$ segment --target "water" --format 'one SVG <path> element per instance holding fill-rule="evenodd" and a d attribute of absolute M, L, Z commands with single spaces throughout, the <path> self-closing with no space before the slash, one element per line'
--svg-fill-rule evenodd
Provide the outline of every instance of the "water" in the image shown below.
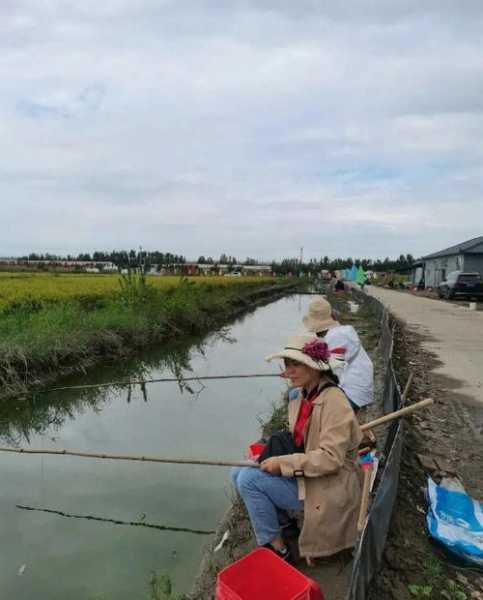
<path fill-rule="evenodd" d="M 177 591 L 188 591 L 197 571 L 204 547 L 212 537 L 185 531 L 172 531 L 141 526 L 147 524 L 190 530 L 214 530 L 231 499 L 228 468 L 150 464 L 39 455 L 0 454 L 2 490 L 0 497 L 0 532 L 2 543 L 0 586 L 2 598 L 49 600 L 130 600 L 147 597 L 150 574 L 166 572 L 173 578 Z M 247 444 L 257 438 L 260 418 L 267 418 L 284 389 L 282 380 L 266 378 L 204 382 L 204 388 L 194 382 L 192 395 L 174 383 L 148 384 L 146 398 L 139 386 L 131 389 L 111 387 L 101 390 L 58 392 L 39 396 L 30 403 L 0 405 L 0 442 L 3 446 L 17 443 L 20 447 L 66 449 L 117 454 L 139 454 L 236 460 L 242 458 Z M 264 363 L 263 356 L 282 347 L 288 335 L 303 330 L 301 320 L 311 296 L 298 296 L 277 301 L 236 322 L 227 332 L 236 342 L 212 335 L 203 348 L 185 344 L 161 348 L 133 361 L 95 369 L 82 378 L 70 378 L 61 384 L 86 384 L 137 377 L 152 378 L 172 375 L 172 369 L 190 366 L 197 375 L 271 372 L 277 370 L 279 365 Z M 36 510 L 24 510 L 19 505 L 74 515 L 78 518 Z M 96 519 L 111 519 L 129 524 L 118 524 Z"/>

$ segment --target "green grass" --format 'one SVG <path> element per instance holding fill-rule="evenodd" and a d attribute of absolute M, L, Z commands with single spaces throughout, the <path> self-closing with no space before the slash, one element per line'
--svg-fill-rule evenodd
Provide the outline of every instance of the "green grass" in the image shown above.
<path fill-rule="evenodd" d="M 93 303 L 86 303 L 80 300 L 59 301 L 51 304 L 22 306 L 0 313 L 0 389 L 4 393 L 17 393 L 43 376 L 70 365 L 84 366 L 102 357 L 122 356 L 134 349 L 146 346 L 160 340 L 181 335 L 194 335 L 202 333 L 220 324 L 230 316 L 236 306 L 241 306 L 249 295 L 258 289 L 266 286 L 266 282 L 260 282 L 259 286 L 239 284 L 233 285 L 211 284 L 199 285 L 183 279 L 176 287 L 161 289 L 149 284 L 143 276 L 125 277 L 117 295 L 102 298 Z"/>

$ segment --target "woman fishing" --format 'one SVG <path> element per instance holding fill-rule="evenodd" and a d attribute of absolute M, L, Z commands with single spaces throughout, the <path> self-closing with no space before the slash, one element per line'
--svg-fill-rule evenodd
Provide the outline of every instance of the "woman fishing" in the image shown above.
<path fill-rule="evenodd" d="M 284 359 L 285 374 L 291 381 L 292 385 L 301 389 L 300 394 L 288 404 L 288 412 L 290 435 L 287 454 L 265 458 L 262 453 L 260 468 L 244 468 L 232 470 L 232 479 L 246 506 L 258 544 L 272 549 L 284 559 L 291 561 L 290 553 L 282 537 L 276 510 L 305 511 L 299 542 L 299 553 L 310 562 L 312 558 L 328 556 L 354 545 L 357 537 L 357 522 L 361 496 L 361 481 L 360 468 L 357 464 L 357 451 L 362 435 L 355 415 L 343 391 L 337 387 L 338 380 L 333 371 L 336 359 L 332 357 L 326 343 L 319 338 L 305 335 L 291 337 L 282 351 L 268 356 L 267 360 L 278 358 Z"/>

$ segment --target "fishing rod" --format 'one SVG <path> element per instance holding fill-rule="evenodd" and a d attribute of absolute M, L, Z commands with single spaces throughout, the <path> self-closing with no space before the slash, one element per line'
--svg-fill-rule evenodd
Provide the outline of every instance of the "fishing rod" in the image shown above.
<path fill-rule="evenodd" d="M 248 460 L 244 461 L 210 460 L 190 458 L 172 458 L 156 457 L 141 455 L 117 455 L 101 453 L 85 452 L 64 449 L 62 450 L 36 449 L 0 447 L 0 452 L 39 455 L 51 455 L 74 456 L 85 458 L 90 458 L 114 460 L 122 460 L 142 462 L 148 462 L 172 464 L 214 466 L 237 467 L 258 466 L 258 464 Z"/>
<path fill-rule="evenodd" d="M 130 461 L 188 465 L 207 466 L 240 467 L 246 467 L 259 468 L 259 463 L 250 460 L 242 461 L 212 460 L 189 458 L 167 458 L 136 455 L 114 455 L 102 453 L 96 453 L 67 450 L 30 449 L 22 448 L 0 447 L 0 452 L 23 454 L 42 455 L 77 456 L 77 457 L 116 460 L 126 460 Z M 366 431 L 374 428 L 393 420 L 395 420 L 433 404 L 433 399 L 428 398 L 409 406 L 376 419 L 361 426 L 361 431 Z"/>

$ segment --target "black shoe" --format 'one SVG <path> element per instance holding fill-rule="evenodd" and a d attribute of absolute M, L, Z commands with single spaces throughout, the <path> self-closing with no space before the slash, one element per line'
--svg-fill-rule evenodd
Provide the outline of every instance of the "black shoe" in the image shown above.
<path fill-rule="evenodd" d="M 285 542 L 292 540 L 296 540 L 299 536 L 300 532 L 297 521 L 293 519 L 281 526 L 281 533 L 282 537 Z"/>
<path fill-rule="evenodd" d="M 276 554 L 280 558 L 286 562 L 290 564 L 294 564 L 294 562 L 292 554 L 289 548 L 288 547 L 284 547 L 284 549 L 280 551 L 277 550 L 269 543 L 263 545 L 263 547 L 267 548 Z"/>

